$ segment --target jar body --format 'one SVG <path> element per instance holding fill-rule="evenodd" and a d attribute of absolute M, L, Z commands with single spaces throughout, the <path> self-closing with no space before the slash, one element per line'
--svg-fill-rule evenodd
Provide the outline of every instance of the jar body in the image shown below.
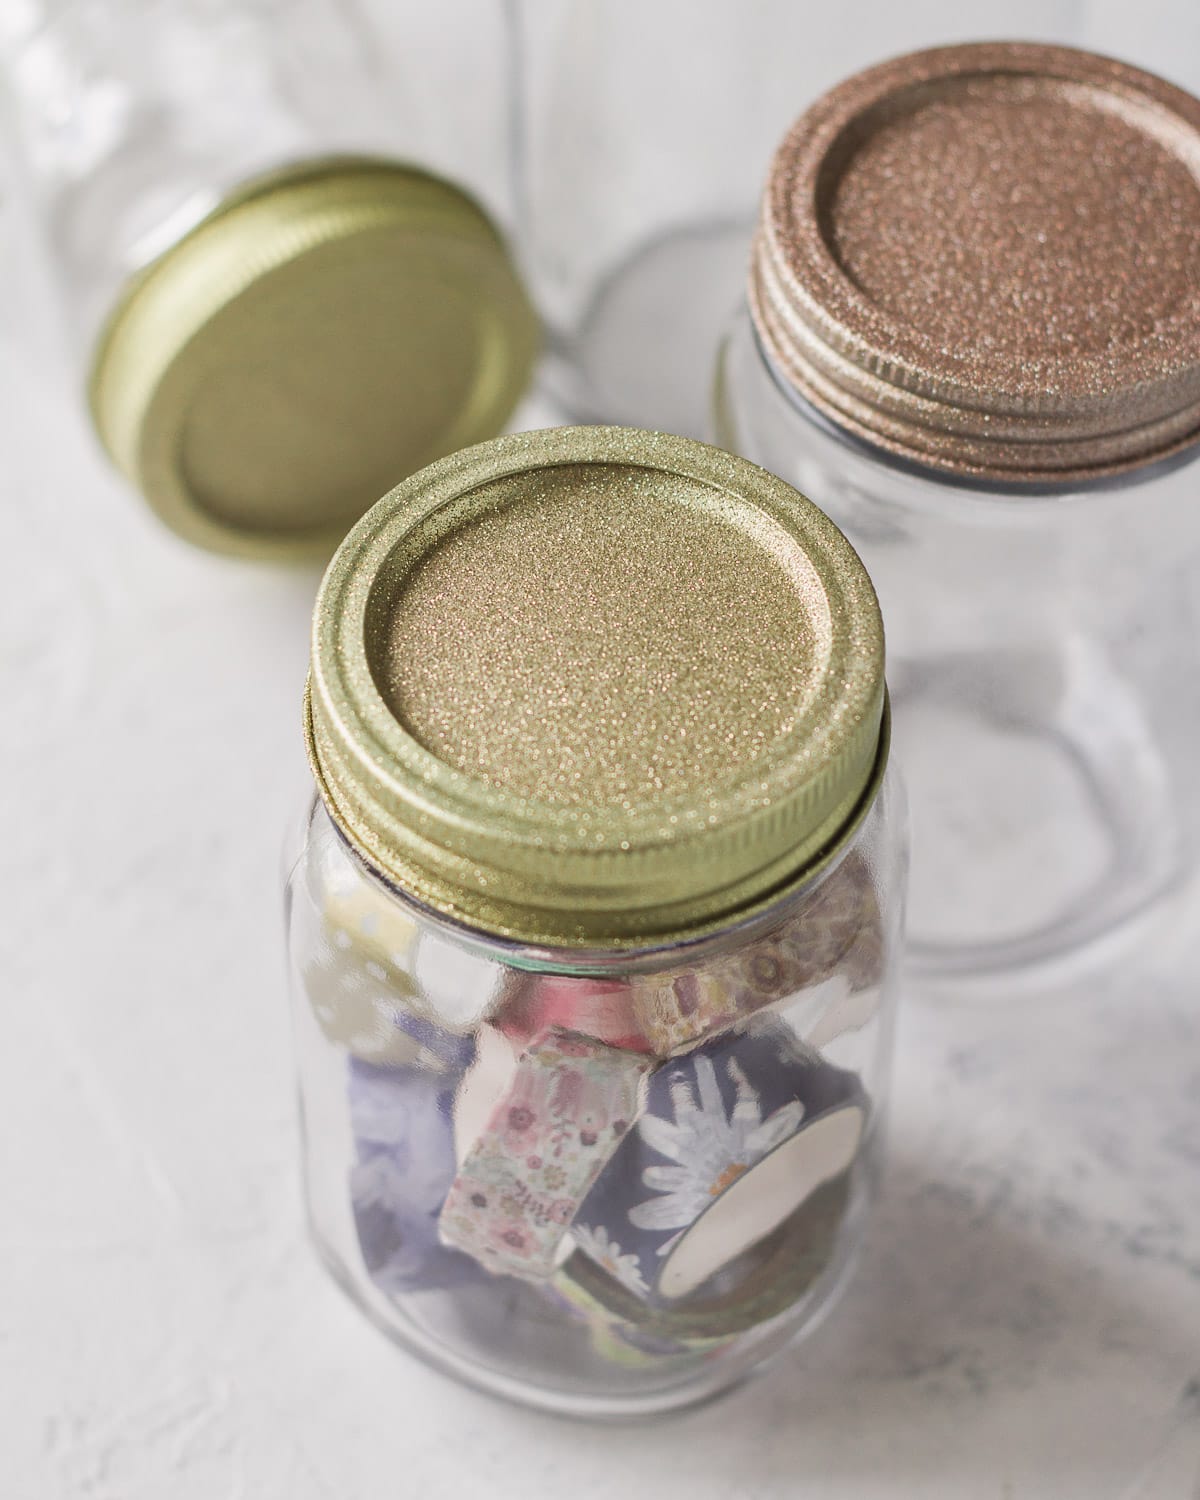
<path fill-rule="evenodd" d="M 821 1315 L 846 1277 L 873 1191 L 883 1136 L 905 871 L 904 813 L 898 789 L 887 781 L 855 835 L 826 869 L 758 915 L 706 939 L 652 952 L 602 954 L 525 948 L 447 923 L 384 884 L 347 844 L 317 799 L 287 885 L 287 926 L 303 1127 L 305 1183 L 312 1233 L 335 1278 L 381 1329 L 437 1366 L 489 1391 L 551 1410 L 601 1417 L 649 1413 L 699 1401 L 729 1385 Z"/>
<path fill-rule="evenodd" d="M 866 28 L 858 11 L 823 12 L 816 32 L 810 9 L 779 0 L 661 0 L 651 7 L 628 0 L 583 7 L 568 0 L 540 0 L 519 6 L 522 244 L 528 280 L 548 325 L 550 389 L 571 415 L 587 422 L 622 422 L 700 437 L 706 434 L 712 358 L 740 296 L 762 178 L 777 140 L 812 99 L 847 73 L 895 52 L 969 37 L 974 25 L 962 8 L 939 0 L 916 7 L 875 6 Z M 1023 0 L 1005 10 L 1005 29 L 1011 34 L 1066 42 L 1076 37 L 1080 18 L 1074 0 L 1038 5 Z"/>
<path fill-rule="evenodd" d="M 85 366 L 103 321 L 126 283 L 247 183 L 285 167 L 340 154 L 367 154 L 404 161 L 446 176 L 481 198 L 502 223 L 511 215 L 509 158 L 503 125 L 508 109 L 508 79 L 500 62 L 472 92 L 472 119 L 481 118 L 469 141 L 441 127 L 440 90 L 421 60 L 437 52 L 402 48 L 394 28 L 321 0 L 277 1 L 194 0 L 166 7 L 128 0 L 36 0 L 0 30 L 10 171 L 22 217 L 32 230 L 30 259 L 48 274 L 42 297 L 56 316 L 68 361 Z M 500 6 L 486 8 L 466 45 L 503 58 L 504 33 Z M 423 44 L 433 23 L 421 20 Z"/>
<path fill-rule="evenodd" d="M 1103 960 L 1188 888 L 1200 842 L 1200 802 L 1192 769 L 1200 722 L 1200 701 L 1190 687 L 1200 670 L 1200 536 L 1195 449 L 1190 455 L 1085 487 L 1005 490 L 956 481 L 907 465 L 842 433 L 805 403 L 770 364 L 747 312 L 741 313 L 721 352 L 716 391 L 716 441 L 777 473 L 811 497 L 847 533 L 872 573 L 887 624 L 897 752 L 911 798 L 915 851 L 907 951 L 916 970 L 960 984 L 967 978 L 1065 977 Z"/>

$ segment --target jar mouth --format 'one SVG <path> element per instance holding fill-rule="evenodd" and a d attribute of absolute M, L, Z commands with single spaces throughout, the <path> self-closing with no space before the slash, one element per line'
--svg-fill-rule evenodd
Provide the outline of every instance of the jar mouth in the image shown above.
<path fill-rule="evenodd" d="M 1091 480 L 1164 459 L 1200 440 L 1200 298 L 1188 275 L 1200 241 L 1200 101 L 1141 70 L 1073 49 L 1019 43 L 991 43 L 935 49 L 902 57 L 852 77 L 818 101 L 783 140 L 769 174 L 750 273 L 749 305 L 761 342 L 793 388 L 841 429 L 922 466 L 962 476 L 1016 483 Z"/>
<path fill-rule="evenodd" d="M 308 730 L 312 766 L 333 820 L 373 869 L 426 906 L 485 933 L 555 948 L 643 948 L 732 919 L 830 856 L 876 781 L 884 728 L 883 642 L 877 602 L 862 564 L 836 526 L 788 485 L 743 460 L 690 440 L 624 429 L 578 428 L 515 435 L 454 455 L 400 485 L 349 535 L 327 573 L 315 608 Z"/>

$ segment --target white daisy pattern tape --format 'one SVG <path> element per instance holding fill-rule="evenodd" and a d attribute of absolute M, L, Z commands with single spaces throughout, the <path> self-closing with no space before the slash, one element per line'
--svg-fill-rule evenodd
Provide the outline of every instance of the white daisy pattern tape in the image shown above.
<path fill-rule="evenodd" d="M 650 1078 L 645 1109 L 575 1216 L 570 1232 L 577 1250 L 641 1303 L 670 1308 L 711 1287 L 718 1274 L 770 1239 L 823 1187 L 844 1176 L 859 1152 L 866 1121 L 866 1101 L 856 1076 L 823 1062 L 778 1022 L 748 1034 L 721 1038 L 661 1066 Z"/>
<path fill-rule="evenodd" d="M 540 1281 L 553 1275 L 561 1259 L 569 1226 L 579 1206 L 628 1133 L 639 1112 L 644 1080 L 653 1060 L 637 1053 L 615 1049 L 569 1032 L 551 1029 L 520 1055 L 511 1080 L 479 1136 L 466 1149 L 439 1219 L 442 1242 L 467 1252 L 491 1271 Z"/>

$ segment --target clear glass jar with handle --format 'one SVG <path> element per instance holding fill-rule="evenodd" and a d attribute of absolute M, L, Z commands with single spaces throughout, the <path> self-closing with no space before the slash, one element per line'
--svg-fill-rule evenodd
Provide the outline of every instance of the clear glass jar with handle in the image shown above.
<path fill-rule="evenodd" d="M 971 38 L 980 30 L 977 9 L 947 0 L 914 0 L 902 6 L 882 0 L 820 11 L 790 0 L 528 0 L 517 5 L 522 195 L 521 247 L 529 282 L 548 326 L 548 378 L 553 395 L 579 420 L 626 422 L 707 437 L 712 359 L 741 293 L 759 191 L 771 151 L 799 110 L 843 75 L 896 51 Z M 1002 19 L 1009 32 L 1060 42 L 1078 40 L 1084 0 L 1009 0 Z"/>
<path fill-rule="evenodd" d="M 500 430 L 524 385 L 536 346 L 533 321 L 493 217 L 469 194 L 482 190 L 489 210 L 506 220 L 511 210 L 506 144 L 507 80 L 497 66 L 489 129 L 479 129 L 473 158 L 435 129 L 427 89 L 407 88 L 399 48 L 380 49 L 361 13 L 323 0 L 192 0 L 167 6 L 136 0 L 20 0 L 3 18 L 0 39 L 10 178 L 74 367 L 85 380 L 97 433 L 117 465 L 176 531 L 209 547 L 270 556 L 329 552 L 356 517 L 400 476 L 441 453 Z M 482 7 L 493 28 L 503 38 L 501 7 Z"/>
<path fill-rule="evenodd" d="M 548 1409 L 595 1417 L 645 1413 L 695 1402 L 723 1389 L 822 1315 L 848 1274 L 877 1177 L 887 1093 L 906 862 L 902 798 L 889 773 L 881 627 L 873 590 L 855 554 L 816 508 L 764 471 L 692 441 L 627 430 L 584 428 L 504 437 L 433 465 L 388 496 L 353 530 L 329 568 L 317 604 L 306 725 L 318 790 L 286 891 L 308 1203 L 314 1237 L 333 1274 L 371 1318 L 398 1341 L 471 1384 Z"/>
<path fill-rule="evenodd" d="M 966 979 L 1034 977 L 1060 983 L 1106 959 L 1189 888 L 1200 841 L 1200 804 L 1193 767 L 1200 726 L 1200 609 L 1196 442 L 1200 435 L 1200 305 L 1193 272 L 1200 252 L 1200 102 L 1125 65 L 1065 49 L 995 45 L 916 54 L 850 79 L 803 115 L 778 151 L 766 189 L 748 303 L 722 353 L 716 401 L 719 440 L 804 488 L 845 530 L 867 561 L 887 613 L 898 754 L 912 795 L 915 857 L 909 944 L 915 966 L 960 988 Z"/>

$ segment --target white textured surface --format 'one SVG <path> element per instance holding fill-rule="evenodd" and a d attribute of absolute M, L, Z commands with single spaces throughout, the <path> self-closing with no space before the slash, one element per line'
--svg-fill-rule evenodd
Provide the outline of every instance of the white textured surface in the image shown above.
<path fill-rule="evenodd" d="M 1200 1467 L 1200 1408 L 1178 1401 L 1200 1366 L 1200 1029 L 1195 940 L 1148 961 L 1143 980 L 1079 1005 L 954 1008 L 911 997 L 900 1030 L 893 1155 L 885 1197 L 860 1271 L 838 1315 L 770 1374 L 709 1411 L 615 1434 L 521 1413 L 457 1388 L 396 1352 L 343 1301 L 307 1250 L 301 1221 L 277 897 L 278 847 L 305 785 L 297 715 L 314 578 L 210 559 L 175 543 L 106 472 L 74 414 L 3 353 L 2 640 L 5 837 L 0 847 L 4 1045 L 0 1050 L 0 1493 L 8 1500 L 343 1500 L 657 1496 L 659 1500 L 879 1500 L 901 1494 L 937 1500 L 1123 1500 L 1145 1479 L 1144 1500 L 1191 1500 L 1184 1475 Z"/>

